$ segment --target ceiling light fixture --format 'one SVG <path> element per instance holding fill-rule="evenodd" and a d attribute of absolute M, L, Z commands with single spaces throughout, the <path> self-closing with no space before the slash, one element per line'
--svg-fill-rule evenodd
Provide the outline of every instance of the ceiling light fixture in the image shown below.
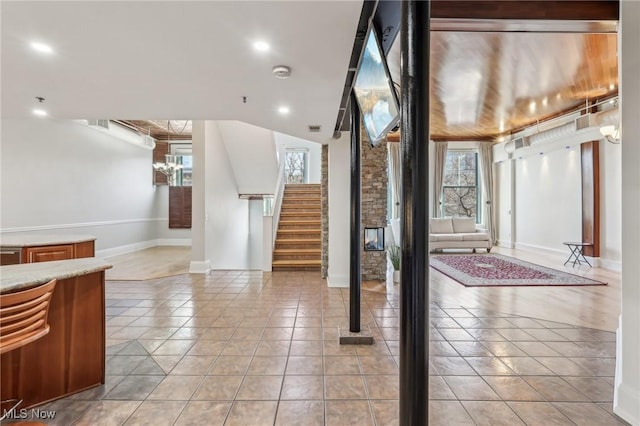
<path fill-rule="evenodd" d="M 600 132 L 605 138 L 609 142 L 615 144 L 620 144 L 620 132 L 619 128 L 614 125 L 608 125 L 600 127 Z"/>
<path fill-rule="evenodd" d="M 286 115 L 290 113 L 290 108 L 287 106 L 280 106 L 278 109 L 278 113 L 280 113 L 282 115 Z"/>
<path fill-rule="evenodd" d="M 165 154 L 165 163 L 157 162 L 152 164 L 154 170 L 159 172 L 167 176 L 169 185 L 171 186 L 175 186 L 175 176 L 176 172 L 184 167 L 177 155 Z"/>
<path fill-rule="evenodd" d="M 47 111 L 46 111 L 42 109 L 33 109 L 33 114 L 40 117 L 45 117 L 48 115 Z"/>
<path fill-rule="evenodd" d="M 529 105 L 529 110 L 532 114 L 533 113 L 536 111 L 536 103 L 535 101 L 531 101 Z"/>
<path fill-rule="evenodd" d="M 261 52 L 265 52 L 269 50 L 270 48 L 269 44 L 264 41 L 257 41 L 253 43 L 253 48 L 258 51 Z"/>
<path fill-rule="evenodd" d="M 32 49 L 33 49 L 38 52 L 42 53 L 49 54 L 53 53 L 53 49 L 48 45 L 38 42 L 32 42 L 30 45 Z"/>

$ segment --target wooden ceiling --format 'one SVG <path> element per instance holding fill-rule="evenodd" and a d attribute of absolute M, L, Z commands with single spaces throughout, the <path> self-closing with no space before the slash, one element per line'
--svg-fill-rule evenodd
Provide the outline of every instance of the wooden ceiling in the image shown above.
<path fill-rule="evenodd" d="M 618 81 L 617 58 L 617 34 L 607 34 L 488 32 L 433 32 L 431 42 L 431 109 L 430 130 L 433 140 L 485 140 L 515 132 L 538 121 L 584 106 L 589 102 L 617 94 Z"/>

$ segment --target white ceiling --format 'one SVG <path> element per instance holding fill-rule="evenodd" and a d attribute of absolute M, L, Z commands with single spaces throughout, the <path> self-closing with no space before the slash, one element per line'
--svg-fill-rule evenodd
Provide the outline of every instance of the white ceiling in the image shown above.
<path fill-rule="evenodd" d="M 105 119 L 190 119 L 239 120 L 276 131 L 320 142 L 329 140 L 333 132 L 361 8 L 363 1 L 138 1 L 70 1 L 18 2 L 2 1 L 1 31 L 2 43 L 2 118 L 31 117 L 36 95 L 46 98 L 44 106 L 54 119 L 100 118 Z M 292 78 L 279 80 L 271 75 L 271 67 L 283 64 L 292 67 Z M 28 46 L 34 40 L 52 45 L 54 53 L 48 56 L 36 53 Z M 270 42 L 271 50 L 261 55 L 251 45 L 257 38 Z M 286 118 L 278 114 L 277 107 L 287 104 L 292 111 Z M 321 124 L 322 133 L 308 133 L 308 124 Z M 247 104 L 242 103 L 242 96 L 247 96 Z"/>

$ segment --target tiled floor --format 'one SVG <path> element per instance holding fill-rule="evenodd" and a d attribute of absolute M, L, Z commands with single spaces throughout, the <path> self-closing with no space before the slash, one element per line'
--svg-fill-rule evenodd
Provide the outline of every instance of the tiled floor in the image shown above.
<path fill-rule="evenodd" d="M 272 273 L 230 271 L 201 276 L 184 275 L 141 282 L 107 282 L 107 384 L 41 407 L 56 411 L 55 424 L 70 425 L 150 424 L 155 425 L 274 425 L 398 425 L 398 291 L 363 291 L 362 324 L 370 327 L 375 338 L 374 346 L 340 346 L 337 342 L 338 326 L 347 326 L 348 290 L 328 289 L 315 273 Z M 611 414 L 615 357 L 615 334 L 546 321 L 455 306 L 431 305 L 429 411 L 431 425 L 477 424 L 482 425 L 609 425 L 624 424 Z"/>

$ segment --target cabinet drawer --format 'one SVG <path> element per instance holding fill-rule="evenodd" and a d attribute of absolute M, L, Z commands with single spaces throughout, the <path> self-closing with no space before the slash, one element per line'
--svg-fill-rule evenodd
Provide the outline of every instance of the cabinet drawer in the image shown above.
<path fill-rule="evenodd" d="M 69 245 L 46 246 L 40 247 L 29 247 L 24 249 L 24 263 L 31 263 L 53 261 L 70 259 L 74 259 L 74 250 L 73 245 L 69 244 Z"/>

